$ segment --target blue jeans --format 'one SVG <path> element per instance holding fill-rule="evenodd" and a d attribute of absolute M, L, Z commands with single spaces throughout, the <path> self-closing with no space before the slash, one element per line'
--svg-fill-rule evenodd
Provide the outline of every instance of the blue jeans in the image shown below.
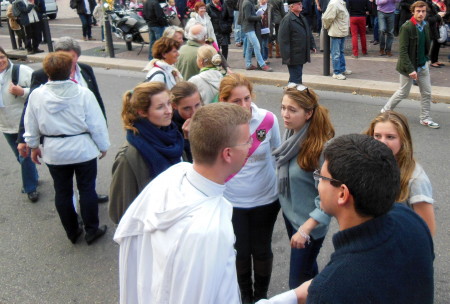
<path fill-rule="evenodd" d="M 268 48 L 269 38 L 269 34 L 264 34 L 260 36 L 262 37 L 261 41 L 261 51 L 263 59 L 265 62 L 268 58 Z"/>
<path fill-rule="evenodd" d="M 38 173 L 35 165 L 32 161 L 30 157 L 23 158 L 19 153 L 17 149 L 17 145 L 16 142 L 18 134 L 13 134 L 3 133 L 3 134 L 11 148 L 21 166 L 22 183 L 23 191 L 24 193 L 28 193 L 36 191 L 38 183 Z"/>
<path fill-rule="evenodd" d="M 81 217 L 83 221 L 86 233 L 92 234 L 96 232 L 99 225 L 97 195 L 95 187 L 97 172 L 97 159 L 95 158 L 89 161 L 65 165 L 53 165 L 47 164 L 54 183 L 55 195 L 55 205 L 63 226 L 69 238 L 75 234 L 79 226 L 77 218 L 77 214 L 73 202 L 73 176 L 75 173 L 80 198 L 79 200 Z"/>
<path fill-rule="evenodd" d="M 339 38 L 335 37 L 331 37 L 331 54 L 334 73 L 335 74 L 341 74 L 345 72 L 346 70 L 346 64 L 344 55 L 345 37 L 341 37 Z"/>
<path fill-rule="evenodd" d="M 261 49 L 259 41 L 256 35 L 255 31 L 251 31 L 246 33 L 247 43 L 247 47 L 245 51 L 245 59 L 246 67 L 247 67 L 251 66 L 252 62 L 252 48 L 254 52 L 258 63 L 260 67 L 266 66 L 265 65 L 265 63 L 261 54 Z"/>
<path fill-rule="evenodd" d="M 394 28 L 395 16 L 394 12 L 390 13 L 384 13 L 380 11 L 378 11 L 378 20 L 380 40 L 380 50 L 389 51 L 391 51 L 392 44 L 394 39 Z"/>
<path fill-rule="evenodd" d="M 378 16 L 375 16 L 371 15 L 370 18 L 373 29 L 373 35 L 374 41 L 379 41 L 379 29 L 378 20 Z"/>
<path fill-rule="evenodd" d="M 83 37 L 88 38 L 92 38 L 91 32 L 92 16 L 93 15 L 87 14 L 78 14 L 82 24 L 82 29 Z"/>
<path fill-rule="evenodd" d="M 148 59 L 151 60 L 153 59 L 152 52 L 153 44 L 154 46 L 155 41 L 161 38 L 165 28 L 166 27 L 163 26 L 159 27 L 149 27 L 149 33 L 150 41 L 149 50 L 149 54 Z"/>
<path fill-rule="evenodd" d="M 289 82 L 295 83 L 298 84 L 302 84 L 302 76 L 303 64 L 298 64 L 300 65 L 288 65 L 289 77 Z"/>
<path fill-rule="evenodd" d="M 241 25 L 238 24 L 239 12 L 240 11 L 234 11 L 234 31 L 235 43 L 242 43 L 243 39 L 243 34 L 241 29 Z"/>
<path fill-rule="evenodd" d="M 293 289 L 299 286 L 303 283 L 315 277 L 318 273 L 318 268 L 317 259 L 325 237 L 318 239 L 313 239 L 311 236 L 311 242 L 302 249 L 291 248 L 290 264 L 289 279 L 289 288 Z M 288 235 L 290 240 L 296 231 L 292 225 L 287 218 L 283 214 L 283 218 L 284 218 Z"/>

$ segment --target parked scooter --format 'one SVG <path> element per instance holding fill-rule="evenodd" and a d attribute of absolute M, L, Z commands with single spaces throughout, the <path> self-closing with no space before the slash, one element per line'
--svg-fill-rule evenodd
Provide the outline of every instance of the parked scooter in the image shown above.
<path fill-rule="evenodd" d="M 136 12 L 140 9 L 131 9 L 124 7 L 116 6 L 114 10 L 110 12 L 108 12 L 110 16 L 112 30 L 118 38 L 123 39 L 126 43 L 128 50 L 132 50 L 132 42 L 138 43 L 142 46 L 145 44 L 149 44 L 149 30 L 145 20 Z"/>

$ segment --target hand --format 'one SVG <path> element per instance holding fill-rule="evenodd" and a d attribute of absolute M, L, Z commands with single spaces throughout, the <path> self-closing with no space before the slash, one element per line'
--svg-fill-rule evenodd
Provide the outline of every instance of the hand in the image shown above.
<path fill-rule="evenodd" d="M 292 237 L 291 240 L 291 248 L 301 249 L 305 248 L 305 245 L 307 241 L 300 233 L 298 230 Z"/>
<path fill-rule="evenodd" d="M 317 53 L 317 49 L 316 48 L 312 48 L 313 53 Z"/>
<path fill-rule="evenodd" d="M 9 86 L 8 91 L 9 93 L 15 96 L 23 96 L 24 94 L 24 90 L 21 86 L 17 85 L 15 85 L 11 82 Z"/>
<path fill-rule="evenodd" d="M 17 145 L 17 149 L 20 155 L 24 158 L 28 157 L 30 153 L 30 149 L 26 143 L 20 143 Z"/>
<path fill-rule="evenodd" d="M 39 162 L 39 158 L 42 158 L 41 152 L 40 148 L 34 148 L 36 149 L 31 149 L 31 157 L 32 161 L 36 164 L 41 165 L 40 160 Z"/>
<path fill-rule="evenodd" d="M 310 280 L 305 282 L 298 287 L 294 289 L 294 291 L 296 294 L 298 302 L 298 304 L 302 304 L 306 303 L 306 301 L 308 294 L 308 289 L 312 281 L 312 279 Z"/>
<path fill-rule="evenodd" d="M 418 75 L 416 71 L 415 71 L 411 73 L 410 72 L 409 77 L 412 78 L 413 80 L 417 80 L 418 79 Z"/>
<path fill-rule="evenodd" d="M 106 156 L 107 152 L 108 151 L 102 151 L 100 152 L 101 154 L 99 158 L 100 159 L 104 158 Z"/>
<path fill-rule="evenodd" d="M 183 134 L 185 139 L 188 139 L 190 127 L 191 118 L 188 118 L 185 122 L 182 127 Z"/>
<path fill-rule="evenodd" d="M 444 17 L 446 13 L 447 12 L 438 12 L 438 16 L 439 15 L 442 17 Z"/>

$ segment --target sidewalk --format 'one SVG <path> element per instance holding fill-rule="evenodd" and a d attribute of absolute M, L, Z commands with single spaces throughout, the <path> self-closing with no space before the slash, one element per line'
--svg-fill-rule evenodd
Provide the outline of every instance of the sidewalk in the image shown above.
<path fill-rule="evenodd" d="M 369 43 L 372 36 L 368 34 L 367 39 L 369 56 L 356 59 L 351 58 L 351 36 L 346 41 L 346 54 L 347 68 L 354 73 L 346 78 L 348 79 L 343 81 L 333 79 L 329 76 L 323 76 L 323 54 L 319 52 L 311 56 L 311 63 L 305 64 L 303 72 L 303 84 L 318 90 L 332 91 L 375 96 L 390 97 L 399 87 L 399 75 L 395 68 L 398 55 L 398 39 L 394 39 L 393 52 L 394 57 L 378 56 L 378 47 Z M 98 67 L 131 70 L 140 72 L 147 63 L 148 47 L 146 45 L 138 56 L 140 45 L 133 45 L 133 51 L 127 51 L 124 42 L 114 37 L 115 58 L 108 58 L 102 49 L 104 44 L 100 41 L 79 41 L 83 51 L 79 61 Z M 244 74 L 256 83 L 280 86 L 286 85 L 289 77 L 286 65 L 281 65 L 281 59 L 270 58 L 271 66 L 275 72 L 249 71 L 244 70 L 244 60 L 242 56 L 242 48 L 237 48 L 231 43 L 229 52 L 228 61 L 233 71 Z M 448 63 L 447 56 L 450 52 L 450 46 L 440 50 L 440 61 L 447 64 L 441 69 L 430 68 L 433 98 L 434 103 L 450 103 L 450 63 Z M 9 55 L 31 61 L 42 61 L 47 53 L 26 56 L 26 52 L 9 50 L 10 42 L 8 35 L 0 35 L 0 45 L 4 46 Z M 420 99 L 419 87 L 413 86 L 409 98 Z M 46 50 L 46 45 L 41 47 Z M 318 36 L 316 42 L 318 46 Z"/>

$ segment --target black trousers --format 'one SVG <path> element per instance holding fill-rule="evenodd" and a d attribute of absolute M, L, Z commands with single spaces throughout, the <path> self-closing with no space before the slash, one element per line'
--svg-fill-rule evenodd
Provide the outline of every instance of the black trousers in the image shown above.
<path fill-rule="evenodd" d="M 42 38 L 42 23 L 40 20 L 39 22 L 31 23 L 25 26 L 24 25 L 26 38 L 25 41 L 25 46 L 28 51 L 37 50 Z"/>
<path fill-rule="evenodd" d="M 64 165 L 47 165 L 54 182 L 55 196 L 55 205 L 63 226 L 69 238 L 77 233 L 78 225 L 77 214 L 73 204 L 73 175 L 75 175 L 80 198 L 79 202 L 80 206 L 81 215 L 85 228 L 86 234 L 91 234 L 97 231 L 99 224 L 98 212 L 97 195 L 95 187 L 97 172 L 97 159 L 95 158 L 86 162 Z"/>
<path fill-rule="evenodd" d="M 432 64 L 439 61 L 438 58 L 440 50 L 440 46 L 441 46 L 439 42 L 435 39 L 433 39 L 431 43 L 430 54 L 430 59 Z"/>
<path fill-rule="evenodd" d="M 277 200 L 270 204 L 253 208 L 233 208 L 232 222 L 236 238 L 235 248 L 237 252 L 236 260 L 247 260 L 252 257 L 257 260 L 265 260 L 273 258 L 273 254 L 271 244 L 273 231 L 274 227 L 280 207 L 279 201 Z"/>

